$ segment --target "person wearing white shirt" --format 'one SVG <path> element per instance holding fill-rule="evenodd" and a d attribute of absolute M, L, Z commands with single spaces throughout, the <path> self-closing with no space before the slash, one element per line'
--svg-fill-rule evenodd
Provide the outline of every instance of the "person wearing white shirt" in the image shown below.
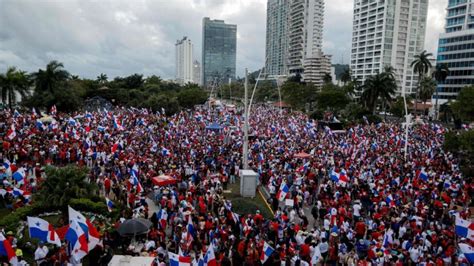
<path fill-rule="evenodd" d="M 421 250 L 418 246 L 418 243 L 415 243 L 414 246 L 409 249 L 410 258 L 414 263 L 418 263 L 419 259 L 421 255 Z"/>
<path fill-rule="evenodd" d="M 46 256 L 48 255 L 49 249 L 45 246 L 43 242 L 40 242 L 39 245 L 34 254 L 34 258 L 38 265 L 46 261 Z"/>

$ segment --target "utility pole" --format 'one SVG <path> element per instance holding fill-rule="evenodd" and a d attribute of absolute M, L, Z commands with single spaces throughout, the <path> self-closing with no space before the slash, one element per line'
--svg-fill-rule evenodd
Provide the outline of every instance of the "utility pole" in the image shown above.
<path fill-rule="evenodd" d="M 243 169 L 245 170 L 249 169 L 248 162 L 248 138 L 249 120 L 248 99 L 248 71 L 246 67 L 245 72 L 244 95 L 244 114 L 245 118 L 244 123 L 244 127 L 243 132 L 244 130 L 243 151 Z"/>

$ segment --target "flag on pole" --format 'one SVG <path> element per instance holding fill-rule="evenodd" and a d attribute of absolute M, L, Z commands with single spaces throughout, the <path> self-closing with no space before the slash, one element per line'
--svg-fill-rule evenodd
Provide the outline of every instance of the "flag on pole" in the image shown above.
<path fill-rule="evenodd" d="M 74 221 L 77 222 L 86 236 L 86 238 L 88 241 L 88 250 L 92 250 L 99 243 L 100 237 L 100 236 L 97 230 L 93 224 L 79 212 L 75 210 L 69 206 L 68 208 L 69 216 L 69 222 L 72 224 Z"/>
<path fill-rule="evenodd" d="M 8 130 L 6 135 L 9 140 L 13 140 L 16 136 L 17 135 L 16 133 L 14 124 L 12 124 L 10 129 Z"/>

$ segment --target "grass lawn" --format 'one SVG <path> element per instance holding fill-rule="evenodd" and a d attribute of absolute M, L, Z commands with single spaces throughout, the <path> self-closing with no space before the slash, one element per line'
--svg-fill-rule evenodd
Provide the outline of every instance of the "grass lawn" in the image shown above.
<path fill-rule="evenodd" d="M 255 198 L 245 198 L 240 196 L 240 179 L 237 179 L 236 184 L 228 184 L 228 189 L 232 193 L 224 193 L 225 197 L 232 201 L 233 210 L 237 213 L 241 215 L 246 214 L 255 214 L 256 210 L 260 210 L 261 214 L 267 219 L 274 218 L 272 213 L 266 204 L 266 199 L 262 198 L 262 196 L 257 192 Z"/>

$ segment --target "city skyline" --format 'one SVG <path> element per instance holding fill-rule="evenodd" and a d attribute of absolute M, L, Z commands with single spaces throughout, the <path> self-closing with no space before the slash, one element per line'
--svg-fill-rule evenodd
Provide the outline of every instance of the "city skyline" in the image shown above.
<path fill-rule="evenodd" d="M 174 42 L 183 36 L 187 36 L 196 43 L 194 59 L 201 58 L 201 19 L 206 16 L 224 20 L 239 27 L 237 39 L 237 76 L 242 76 L 245 67 L 251 71 L 263 67 L 265 54 L 266 0 L 230 1 L 176 1 L 165 3 L 145 0 L 137 3 L 118 1 L 95 3 L 79 1 L 33 3 L 32 1 L 14 1 L 0 0 L 0 69 L 5 71 L 8 66 L 16 66 L 26 71 L 35 71 L 53 59 L 61 61 L 72 73 L 89 78 L 95 78 L 98 73 L 106 73 L 110 78 L 137 73 L 142 73 L 147 76 L 154 74 L 170 80 L 174 77 Z M 333 0 L 327 1 L 323 45 L 323 51 L 333 56 L 333 63 L 349 63 L 351 41 L 353 0 Z M 431 0 L 429 7 L 425 48 L 436 55 L 438 36 L 443 30 L 447 0 L 435 1 Z M 186 17 L 185 21 L 179 17 Z"/>

